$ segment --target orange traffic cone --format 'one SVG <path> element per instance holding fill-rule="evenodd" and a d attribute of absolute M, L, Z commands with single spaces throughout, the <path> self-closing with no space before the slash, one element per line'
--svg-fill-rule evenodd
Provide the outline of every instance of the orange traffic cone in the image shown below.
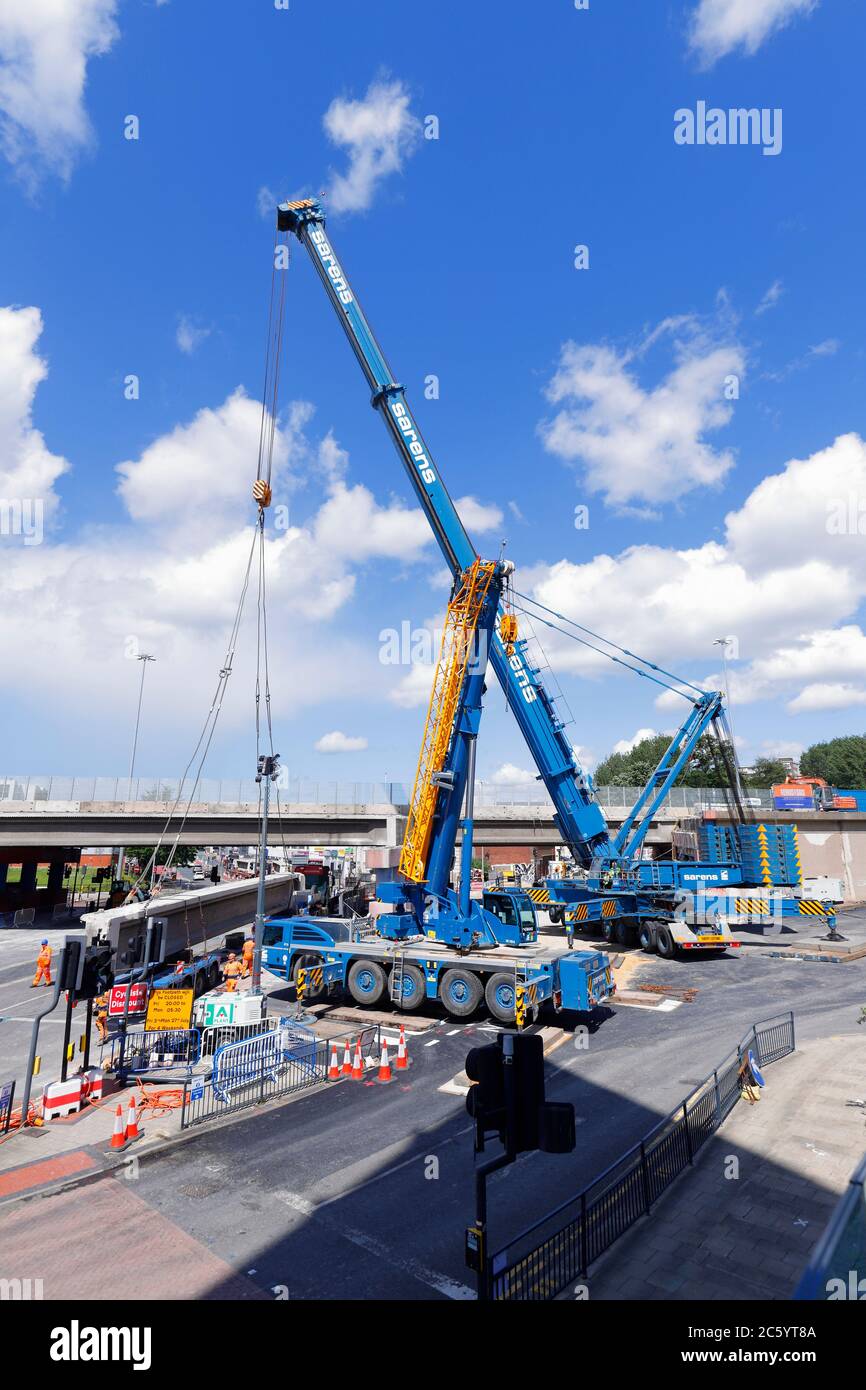
<path fill-rule="evenodd" d="M 342 1068 L 342 1074 L 348 1076 L 352 1075 L 351 1043 L 347 1037 L 345 1044 Z"/>
<path fill-rule="evenodd" d="M 327 1079 L 332 1081 L 340 1079 L 341 1073 L 340 1068 L 338 1063 L 336 1042 L 332 1041 L 330 1062 L 327 1074 Z"/>
<path fill-rule="evenodd" d="M 364 1075 L 364 1064 L 361 1049 L 361 1039 L 358 1038 L 351 1075 L 353 1080 L 362 1080 Z"/>
<path fill-rule="evenodd" d="M 396 1060 L 396 1069 L 408 1069 L 408 1059 L 407 1048 L 405 1038 L 404 1027 L 401 1023 L 399 1041 Z"/>
<path fill-rule="evenodd" d="M 113 1133 L 110 1145 L 111 1149 L 121 1149 L 125 1147 L 126 1141 L 123 1119 L 122 1108 L 118 1103 L 116 1110 Z"/>
<path fill-rule="evenodd" d="M 393 1077 L 388 1055 L 388 1047 L 387 1038 L 383 1039 L 378 1075 L 378 1081 L 384 1083 L 392 1081 Z"/>
<path fill-rule="evenodd" d="M 131 1141 L 141 1137 L 141 1133 L 138 1128 L 135 1098 L 133 1094 L 130 1099 L 127 1116 L 127 1121 L 125 1133 L 125 1141 Z"/>

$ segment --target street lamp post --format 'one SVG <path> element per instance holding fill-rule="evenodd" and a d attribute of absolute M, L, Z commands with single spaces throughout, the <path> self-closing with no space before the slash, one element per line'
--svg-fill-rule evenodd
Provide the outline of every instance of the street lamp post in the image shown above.
<path fill-rule="evenodd" d="M 148 663 L 156 660 L 155 656 L 145 653 L 140 653 L 136 658 L 141 664 L 141 675 L 136 717 L 128 780 L 127 801 L 131 800 L 132 784 L 139 733 L 145 675 Z M 122 882 L 125 853 L 125 846 L 120 846 L 118 850 L 118 880 Z"/>

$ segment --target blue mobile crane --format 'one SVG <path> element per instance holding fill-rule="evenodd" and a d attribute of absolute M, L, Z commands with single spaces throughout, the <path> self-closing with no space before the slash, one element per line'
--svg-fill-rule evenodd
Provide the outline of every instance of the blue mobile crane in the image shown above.
<path fill-rule="evenodd" d="M 698 690 L 686 719 L 616 838 L 612 838 L 603 811 L 577 762 L 553 703 L 528 655 L 526 640 L 518 636 L 515 616 L 504 601 L 505 575 L 490 590 L 498 597 L 498 613 L 486 614 L 478 629 L 489 632 L 489 658 L 553 805 L 555 822 L 576 863 L 587 873 L 581 884 L 548 880 L 547 891 L 554 908 L 561 906 L 569 924 L 599 920 L 624 939 L 630 931 L 638 932 L 644 946 L 672 954 L 677 945 L 716 946 L 731 944 L 723 910 L 684 885 L 701 865 L 690 865 L 681 878 L 675 865 L 664 884 L 638 856 L 655 812 L 711 723 L 718 729 L 724 718 L 721 694 Z M 308 253 L 371 389 L 371 404 L 384 422 L 451 573 L 455 590 L 479 560 L 408 404 L 403 386 L 396 380 L 325 231 L 325 213 L 319 200 L 310 198 L 280 203 L 277 212 L 277 232 L 295 236 Z M 455 743 L 452 792 L 431 850 L 433 898 L 444 918 L 436 939 L 477 937 L 478 927 L 469 926 L 464 904 L 447 897 L 445 859 L 450 859 L 470 757 L 474 775 L 474 735 Z M 418 922 L 423 914 L 419 880 L 382 888 L 396 910 L 394 931 L 403 914 Z M 741 882 L 716 865 L 705 882 Z M 481 936 L 497 932 L 480 907 Z M 466 858 L 462 881 L 468 901 L 469 862 Z M 467 717 L 476 731 L 480 705 L 466 705 L 477 712 Z M 471 814 L 463 836 L 471 854 Z M 401 860 L 401 872 L 405 880 L 407 864 Z"/>

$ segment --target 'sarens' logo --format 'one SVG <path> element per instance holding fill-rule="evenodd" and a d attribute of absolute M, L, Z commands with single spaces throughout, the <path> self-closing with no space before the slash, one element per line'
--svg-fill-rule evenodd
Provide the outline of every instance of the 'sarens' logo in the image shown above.
<path fill-rule="evenodd" d="M 341 303 L 347 305 L 353 302 L 353 297 L 337 260 L 321 228 L 312 227 L 310 231 L 310 237 L 331 280 L 335 291 Z"/>
<path fill-rule="evenodd" d="M 521 690 L 523 698 L 526 703 L 533 703 L 537 697 L 537 689 L 532 682 L 519 652 L 515 649 L 510 657 L 506 654 L 506 659 L 515 675 L 517 683 Z M 498 632 L 496 632 L 496 639 L 501 649 L 505 652 L 504 645 Z"/>
<path fill-rule="evenodd" d="M 404 437 L 404 441 L 409 452 L 412 456 L 418 469 L 420 475 L 425 483 L 432 484 L 437 478 L 434 470 L 419 438 L 418 433 L 407 407 L 400 401 L 392 399 L 390 403 L 392 413 Z"/>

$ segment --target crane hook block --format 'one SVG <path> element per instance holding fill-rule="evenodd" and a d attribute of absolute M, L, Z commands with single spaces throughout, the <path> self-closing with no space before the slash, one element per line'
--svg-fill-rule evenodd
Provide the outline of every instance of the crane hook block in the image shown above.
<path fill-rule="evenodd" d="M 264 479 L 257 479 L 253 486 L 253 500 L 262 508 L 266 508 L 271 505 L 272 497 L 272 493 L 270 485 Z"/>
<path fill-rule="evenodd" d="M 500 623 L 500 633 L 501 639 L 506 650 L 506 655 L 510 657 L 513 653 L 513 645 L 517 638 L 518 634 L 518 624 L 516 615 L 512 613 L 506 613 L 502 615 Z"/>

